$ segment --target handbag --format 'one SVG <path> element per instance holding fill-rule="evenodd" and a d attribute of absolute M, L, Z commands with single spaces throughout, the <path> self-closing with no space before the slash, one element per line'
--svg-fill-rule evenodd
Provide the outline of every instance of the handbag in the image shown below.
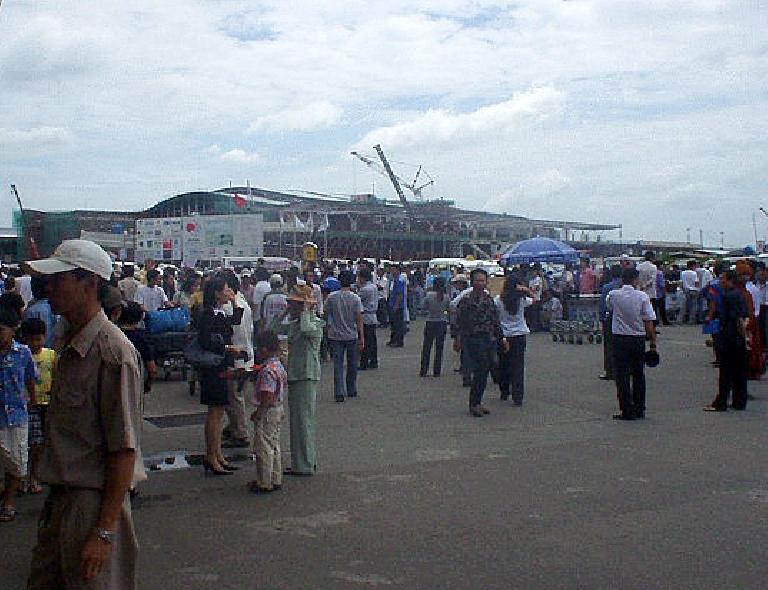
<path fill-rule="evenodd" d="M 207 369 L 218 368 L 224 363 L 225 355 L 213 352 L 205 349 L 201 347 L 197 338 L 192 338 L 184 349 L 183 353 L 186 360 L 192 367 Z"/>
<path fill-rule="evenodd" d="M 714 319 L 705 323 L 702 327 L 703 334 L 710 335 L 715 335 L 720 333 L 720 321 L 718 317 Z"/>

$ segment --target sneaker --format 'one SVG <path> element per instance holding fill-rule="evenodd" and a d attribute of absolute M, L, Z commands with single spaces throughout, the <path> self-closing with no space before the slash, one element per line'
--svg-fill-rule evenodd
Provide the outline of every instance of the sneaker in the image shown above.
<path fill-rule="evenodd" d="M 628 421 L 634 421 L 635 417 L 631 415 L 621 413 L 613 415 L 613 419 L 615 420 Z"/>
<path fill-rule="evenodd" d="M 479 406 L 479 407 L 481 411 L 484 415 L 486 415 L 490 414 L 490 410 L 486 407 L 482 405 Z"/>
<path fill-rule="evenodd" d="M 345 398 L 342 396 L 337 396 L 333 399 L 338 403 L 341 403 L 345 401 Z"/>
<path fill-rule="evenodd" d="M 472 406 L 469 411 L 470 415 L 474 416 L 475 417 L 482 417 L 485 415 L 484 414 L 480 408 L 480 406 Z"/>

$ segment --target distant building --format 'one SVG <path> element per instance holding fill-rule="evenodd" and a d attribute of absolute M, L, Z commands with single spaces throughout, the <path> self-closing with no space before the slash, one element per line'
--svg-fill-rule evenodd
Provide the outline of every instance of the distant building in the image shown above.
<path fill-rule="evenodd" d="M 324 257 L 340 258 L 375 257 L 397 260 L 425 260 L 437 256 L 495 255 L 508 244 L 537 235 L 569 240 L 585 233 L 616 230 L 621 226 L 570 221 L 537 220 L 515 215 L 482 212 L 457 208 L 452 201 L 439 199 L 412 203 L 408 213 L 399 202 L 387 201 L 368 194 L 340 197 L 306 194 L 291 194 L 245 187 L 235 187 L 212 191 L 198 191 L 179 194 L 140 212 L 94 211 L 44 212 L 26 209 L 24 216 L 24 231 L 35 239 L 41 256 L 49 255 L 58 243 L 67 238 L 84 237 L 97 241 L 116 255 L 122 251 L 131 259 L 135 244 L 135 221 L 139 218 L 181 217 L 199 214 L 204 215 L 258 213 L 264 218 L 264 254 L 293 256 L 307 240 L 317 242 Z"/>

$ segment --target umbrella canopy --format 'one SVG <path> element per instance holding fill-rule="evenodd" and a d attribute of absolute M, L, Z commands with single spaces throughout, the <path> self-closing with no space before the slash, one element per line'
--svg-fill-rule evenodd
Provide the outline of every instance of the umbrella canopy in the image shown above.
<path fill-rule="evenodd" d="M 538 262 L 563 263 L 578 263 L 579 254 L 575 249 L 560 241 L 548 238 L 537 237 L 516 243 L 507 250 L 500 258 L 500 264 L 507 266 L 517 264 L 526 264 Z"/>

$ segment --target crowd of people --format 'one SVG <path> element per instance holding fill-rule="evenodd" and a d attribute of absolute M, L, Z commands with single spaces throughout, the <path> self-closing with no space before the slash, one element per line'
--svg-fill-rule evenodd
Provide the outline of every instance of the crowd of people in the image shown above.
<path fill-rule="evenodd" d="M 660 263 L 650 251 L 638 265 L 627 256 L 611 267 L 594 268 L 588 259 L 555 272 L 536 264 L 507 269 L 496 292 L 485 269 L 443 271 L 366 261 L 330 261 L 269 272 L 260 261 L 252 268 L 198 270 L 127 264 L 116 267 L 99 245 L 83 240 L 67 240 L 47 259 L 29 262 L 24 271 L 0 274 L 0 458 L 5 480 L 0 507 L 0 523 L 15 520 L 17 493 L 39 494 L 48 485 L 29 588 L 74 587 L 76 580 L 133 580 L 137 548 L 128 495 L 145 476 L 139 441 L 142 395 L 150 391 L 160 363 L 145 327 L 162 310 L 181 309 L 190 320 L 192 343 L 185 352 L 200 386 L 200 403 L 206 406 L 204 474 L 228 476 L 239 468 L 226 458 L 225 448 L 250 447 L 255 461 L 255 478 L 247 488 L 257 495 L 281 490 L 284 476 L 312 477 L 318 469 L 315 416 L 319 382 L 329 353 L 333 360 L 334 400 L 339 403 L 359 397 L 358 372 L 379 369 L 379 333 L 389 327 L 388 347 L 402 348 L 415 318 L 424 316 L 419 370 L 420 378 L 440 378 L 444 371 L 444 343 L 450 338 L 467 395 L 469 416 L 481 418 L 491 413 L 483 401 L 490 378 L 498 387 L 500 399 L 522 407 L 525 397 L 525 359 L 528 335 L 566 317 L 575 297 L 596 297 L 603 336 L 604 364 L 600 379 L 615 380 L 619 410 L 615 420 L 642 420 L 646 412 L 644 367 L 658 364 L 657 335 L 676 318 L 682 323 L 701 324 L 711 341 L 720 375 L 717 395 L 705 411 L 747 408 L 747 379 L 759 379 L 765 368 L 768 291 L 765 266 L 742 260 L 732 268 L 717 263 L 708 269 L 691 260 L 683 270 Z M 279 435 L 287 412 L 290 433 L 290 465 L 283 466 Z"/>

